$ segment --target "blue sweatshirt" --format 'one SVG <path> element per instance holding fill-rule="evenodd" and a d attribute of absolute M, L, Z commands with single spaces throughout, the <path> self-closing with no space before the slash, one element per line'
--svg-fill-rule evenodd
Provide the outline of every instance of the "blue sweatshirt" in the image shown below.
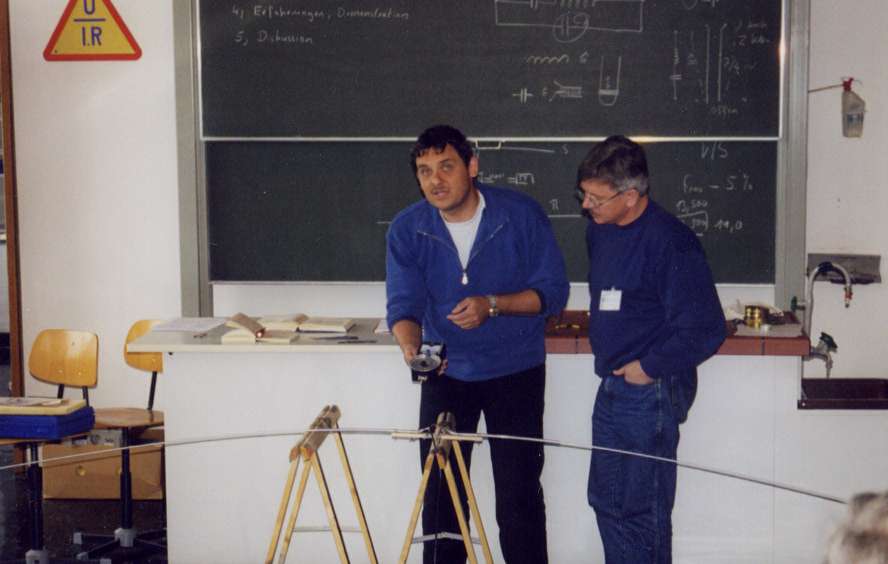
<path fill-rule="evenodd" d="M 675 378 L 693 397 L 696 387 L 696 367 L 716 352 L 726 336 L 725 319 L 702 248 L 695 234 L 679 220 L 649 199 L 648 205 L 640 217 L 626 226 L 589 224 L 586 233 L 589 261 L 590 318 L 589 337 L 595 357 L 595 372 L 602 377 L 634 360 L 640 360 L 643 369 L 652 378 Z M 612 290 L 620 291 L 619 310 L 601 310 L 601 292 L 606 291 L 613 298 L 615 294 Z"/>
<path fill-rule="evenodd" d="M 424 200 L 405 209 L 394 218 L 387 235 L 387 321 L 390 327 L 402 319 L 410 319 L 422 325 L 424 341 L 446 343 L 449 376 L 466 381 L 480 381 L 508 375 L 534 367 L 545 362 L 544 326 L 546 317 L 559 313 L 566 303 L 569 289 L 562 255 L 553 234 L 548 218 L 538 203 L 518 191 L 478 185 L 486 203 L 466 268 L 466 285 L 457 249 L 438 210 Z M 488 319 L 477 328 L 464 331 L 445 317 L 465 297 L 518 292 L 533 288 L 540 295 L 544 310 L 537 315 L 523 316 L 502 315 Z"/>

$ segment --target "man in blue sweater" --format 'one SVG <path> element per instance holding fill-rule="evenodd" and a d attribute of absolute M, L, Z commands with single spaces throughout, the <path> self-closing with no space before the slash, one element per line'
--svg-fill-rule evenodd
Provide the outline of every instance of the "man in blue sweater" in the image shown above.
<path fill-rule="evenodd" d="M 705 256 L 694 232 L 648 197 L 648 167 L 643 149 L 625 137 L 614 136 L 593 146 L 577 169 L 577 197 L 590 220 L 586 233 L 589 262 L 590 317 L 589 336 L 595 358 L 595 370 L 601 380 L 592 417 L 593 445 L 675 459 L 679 438 L 679 424 L 684 421 L 695 396 L 697 383 L 696 367 L 716 352 L 726 335 L 725 320 Z M 675 498 L 676 465 L 597 449 L 592 453 L 588 486 L 588 501 L 594 509 L 608 564 L 671 563 L 671 514 Z"/>
<path fill-rule="evenodd" d="M 446 369 L 422 383 L 419 428 L 434 424 L 440 411 L 453 412 L 459 432 L 475 432 L 482 411 L 488 432 L 542 438 L 545 373 L 544 325 L 546 316 L 557 314 L 565 305 L 569 290 L 563 259 L 544 211 L 535 201 L 520 192 L 475 184 L 479 163 L 463 133 L 449 126 L 434 126 L 420 135 L 409 157 L 424 198 L 397 214 L 387 234 L 387 320 L 408 364 L 415 357 L 422 341 L 446 344 Z M 545 504 L 540 479 L 544 458 L 541 444 L 507 440 L 493 440 L 490 445 L 501 549 L 507 563 L 547 563 Z M 437 472 L 433 472 L 426 491 L 422 518 L 424 534 L 460 533 L 446 485 Z M 466 554 L 462 541 L 438 538 L 424 545 L 424 562 L 465 563 Z M 430 441 L 420 442 L 421 462 L 429 451 Z M 471 443 L 462 443 L 467 463 L 471 460 Z"/>

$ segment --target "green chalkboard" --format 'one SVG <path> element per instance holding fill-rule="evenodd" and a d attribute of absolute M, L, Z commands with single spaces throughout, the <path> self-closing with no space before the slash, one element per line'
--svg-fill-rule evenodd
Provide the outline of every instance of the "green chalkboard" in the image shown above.
<path fill-rule="evenodd" d="M 433 123 L 453 123 L 475 138 L 505 139 L 602 137 L 614 133 L 666 137 L 777 137 L 779 133 L 780 86 L 781 0 L 328 0 L 282 0 L 272 3 L 200 0 L 198 11 L 202 136 L 206 139 L 289 138 L 410 138 Z"/>
<path fill-rule="evenodd" d="M 272 142 L 220 142 L 206 144 L 210 267 L 212 281 L 384 281 L 385 234 L 391 219 L 400 209 L 421 198 L 408 158 L 411 143 L 328 142 L 324 143 Z M 698 234 L 709 259 L 717 283 L 773 283 L 775 263 L 775 189 L 777 162 L 777 142 L 693 142 L 646 143 L 651 175 L 651 197 L 680 218 Z M 572 197 L 577 164 L 588 149 L 589 143 L 521 143 L 479 143 L 480 181 L 524 191 L 539 201 L 550 217 L 573 282 L 586 279 L 585 220 Z"/>

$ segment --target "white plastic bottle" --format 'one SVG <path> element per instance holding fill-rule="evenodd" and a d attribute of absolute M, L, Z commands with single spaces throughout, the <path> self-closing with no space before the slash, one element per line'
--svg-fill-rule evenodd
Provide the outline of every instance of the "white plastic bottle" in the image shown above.
<path fill-rule="evenodd" d="M 849 78 L 843 81 L 842 104 L 842 132 L 845 137 L 862 137 L 865 109 L 865 102 L 860 96 L 851 90 L 851 85 L 854 78 Z"/>

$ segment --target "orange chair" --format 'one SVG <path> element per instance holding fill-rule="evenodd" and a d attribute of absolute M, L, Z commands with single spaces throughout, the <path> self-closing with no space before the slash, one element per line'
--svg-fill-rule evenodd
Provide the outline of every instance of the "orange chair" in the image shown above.
<path fill-rule="evenodd" d="M 159 354 L 129 353 L 124 350 L 125 360 L 129 365 L 142 370 L 151 370 L 152 377 L 148 408 L 95 408 L 95 429 L 113 429 L 121 431 L 121 448 L 120 501 L 121 519 L 120 526 L 111 534 L 95 534 L 76 532 L 74 536 L 74 544 L 92 546 L 77 555 L 78 559 L 92 559 L 122 548 L 124 552 L 137 552 L 141 555 L 165 550 L 165 529 L 153 531 L 139 532 L 133 526 L 132 474 L 130 468 L 130 447 L 134 438 L 146 429 L 163 425 L 163 413 L 152 409 L 157 372 L 162 372 L 162 360 Z M 80 387 L 84 398 L 89 402 L 88 388 L 96 385 L 97 380 L 95 360 L 90 371 L 87 366 L 79 366 L 73 358 L 64 360 L 65 372 L 78 377 L 58 378 L 59 362 L 45 367 L 39 364 L 28 364 L 32 374 L 39 379 L 59 385 L 58 396 L 62 397 L 66 385 Z M 35 345 L 36 350 L 60 350 L 72 339 L 72 335 L 83 332 L 49 330 L 41 332 Z M 140 320 L 131 327 L 127 337 L 127 343 L 149 331 L 158 321 Z"/>

